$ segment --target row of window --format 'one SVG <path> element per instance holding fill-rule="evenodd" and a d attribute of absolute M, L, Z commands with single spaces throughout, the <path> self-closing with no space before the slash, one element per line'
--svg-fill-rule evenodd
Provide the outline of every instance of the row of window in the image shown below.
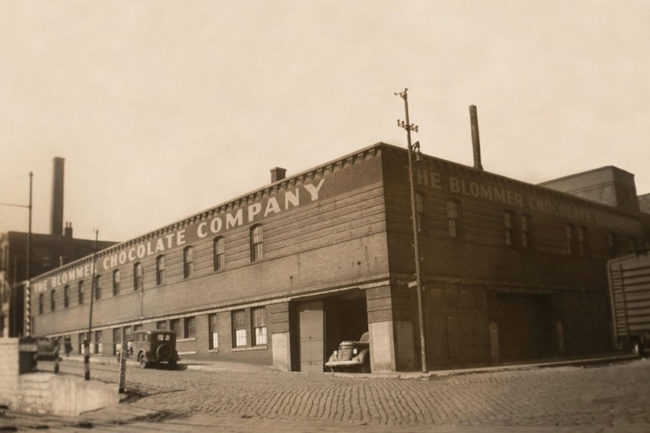
<path fill-rule="evenodd" d="M 531 247 L 531 223 L 530 216 L 526 214 L 521 214 L 517 217 L 513 211 L 504 211 L 503 218 L 504 235 L 503 239 L 506 246 L 517 246 L 526 249 Z M 566 239 L 566 253 L 570 255 L 588 256 L 587 228 L 581 226 L 574 226 L 568 223 L 565 227 Z M 449 238 L 460 238 L 460 203 L 453 198 L 446 201 L 447 221 L 447 227 Z M 416 226 L 419 233 L 423 231 L 425 220 L 425 213 L 424 196 L 416 191 Z M 614 258 L 618 253 L 616 238 L 613 233 L 608 233 L 608 255 Z M 627 248 L 630 252 L 634 249 L 634 240 L 629 240 Z"/>
<path fill-rule="evenodd" d="M 257 224 L 250 229 L 250 257 L 251 263 L 257 262 L 263 258 L 263 232 L 262 225 Z M 225 269 L 225 241 L 223 237 L 218 237 L 213 240 L 213 270 L 216 272 Z M 186 280 L 194 274 L 194 249 L 191 245 L 183 249 L 183 276 Z M 133 266 L 133 291 L 144 290 L 144 270 L 141 262 L 136 262 Z M 165 283 L 165 255 L 159 255 L 155 259 L 156 284 L 159 286 Z M 120 293 L 121 279 L 120 269 L 115 269 L 112 274 L 112 293 L 114 297 Z M 94 288 L 95 299 L 100 299 L 102 295 L 102 289 L 100 285 L 100 275 L 96 275 L 94 279 L 95 283 Z M 78 282 L 77 287 L 78 304 L 84 304 L 84 280 Z M 67 284 L 64 288 L 63 308 L 68 308 L 70 304 L 70 288 Z M 50 294 L 50 311 L 54 311 L 56 307 L 56 289 L 51 289 Z M 40 294 L 38 300 L 38 313 L 43 314 L 44 294 Z"/>
<path fill-rule="evenodd" d="M 267 327 L 265 311 L 265 307 L 258 307 L 231 311 L 231 333 L 232 337 L 231 348 L 259 347 L 267 345 Z M 196 338 L 196 317 L 186 317 L 155 322 L 157 330 L 171 330 L 176 332 L 177 338 L 182 339 L 189 339 Z M 220 345 L 217 318 L 217 313 L 208 315 L 208 334 L 209 338 L 208 345 L 209 350 L 218 350 Z M 94 339 L 92 347 L 93 353 L 103 353 L 103 330 L 93 332 Z M 133 332 L 142 330 L 142 324 L 125 328 L 126 341 L 131 341 Z M 122 328 L 113 328 L 113 341 L 116 345 L 122 342 Z M 88 332 L 78 334 L 78 350 L 81 355 L 83 344 Z"/>

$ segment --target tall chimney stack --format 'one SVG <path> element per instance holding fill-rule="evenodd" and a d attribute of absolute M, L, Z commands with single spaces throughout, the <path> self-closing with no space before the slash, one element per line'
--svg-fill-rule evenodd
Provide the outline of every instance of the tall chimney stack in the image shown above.
<path fill-rule="evenodd" d="M 54 235 L 63 235 L 63 211 L 64 189 L 64 158 L 56 157 L 53 160 L 53 178 L 52 189 L 51 208 L 50 233 Z"/>
<path fill-rule="evenodd" d="M 473 149 L 474 163 L 474 168 L 479 170 L 483 170 L 481 159 L 481 155 L 480 142 L 478 122 L 477 115 L 477 109 L 475 105 L 470 105 L 469 107 L 471 123 L 471 129 Z"/>

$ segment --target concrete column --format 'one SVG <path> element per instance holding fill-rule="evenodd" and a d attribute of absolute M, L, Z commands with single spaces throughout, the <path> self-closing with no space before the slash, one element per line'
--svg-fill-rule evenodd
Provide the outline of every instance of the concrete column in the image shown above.
<path fill-rule="evenodd" d="M 271 338 L 273 366 L 283 371 L 291 371 L 291 350 L 289 324 L 289 302 L 274 304 L 268 306 L 269 319 Z"/>
<path fill-rule="evenodd" d="M 386 286 L 366 290 L 366 295 L 368 314 L 368 320 L 371 351 L 371 372 L 379 372 L 412 370 L 416 367 L 413 325 L 413 320 L 411 316 L 410 297 L 406 288 Z"/>

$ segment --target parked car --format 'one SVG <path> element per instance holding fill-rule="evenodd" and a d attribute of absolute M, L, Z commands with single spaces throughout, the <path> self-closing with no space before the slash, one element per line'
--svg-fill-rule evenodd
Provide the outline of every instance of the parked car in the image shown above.
<path fill-rule="evenodd" d="M 358 341 L 343 341 L 339 344 L 338 349 L 334 350 L 325 365 L 331 371 L 351 371 L 370 372 L 369 336 L 368 331 L 361 335 Z"/>
<path fill-rule="evenodd" d="M 137 331 L 133 333 L 132 340 L 132 353 L 136 356 L 139 363 L 142 368 L 146 368 L 154 364 L 158 364 L 165 361 L 169 367 L 175 367 L 179 359 L 176 349 L 176 334 L 174 331 L 154 330 L 149 331 Z"/>
<path fill-rule="evenodd" d="M 45 337 L 33 337 L 36 341 L 36 360 L 53 361 L 60 358 L 59 353 L 60 346 L 59 345 L 58 340 L 51 340 Z"/>

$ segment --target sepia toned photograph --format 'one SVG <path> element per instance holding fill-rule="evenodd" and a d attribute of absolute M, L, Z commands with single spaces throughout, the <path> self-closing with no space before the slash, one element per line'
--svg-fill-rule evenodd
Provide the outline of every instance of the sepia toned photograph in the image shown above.
<path fill-rule="evenodd" d="M 650 1 L 411 0 L 346 2 L 335 0 L 171 1 L 0 0 L 0 432 L 21 432 L 430 433 L 650 433 Z"/>

